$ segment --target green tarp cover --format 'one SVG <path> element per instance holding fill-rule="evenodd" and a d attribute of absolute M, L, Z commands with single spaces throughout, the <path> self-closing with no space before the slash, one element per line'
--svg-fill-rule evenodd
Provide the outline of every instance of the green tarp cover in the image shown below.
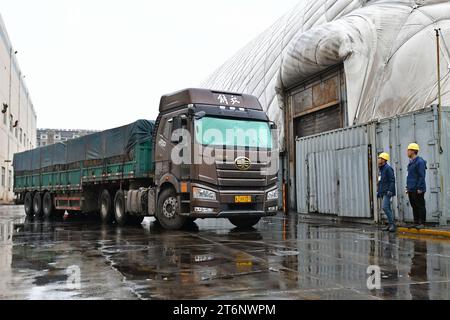
<path fill-rule="evenodd" d="M 155 124 L 151 121 L 145 120 L 140 120 L 131 124 L 101 132 L 96 133 L 62 143 L 47 146 L 14 155 L 13 165 L 16 172 L 25 171 L 31 171 L 56 165 L 69 164 L 86 160 L 98 160 L 115 157 L 128 155 L 135 145 L 140 144 L 152 139 L 153 132 Z"/>

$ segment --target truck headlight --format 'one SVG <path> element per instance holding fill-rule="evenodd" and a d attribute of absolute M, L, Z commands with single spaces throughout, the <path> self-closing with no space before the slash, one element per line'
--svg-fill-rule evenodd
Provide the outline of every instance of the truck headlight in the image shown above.
<path fill-rule="evenodd" d="M 278 189 L 275 189 L 275 190 L 268 192 L 267 197 L 267 201 L 278 200 L 279 196 L 279 194 Z"/>
<path fill-rule="evenodd" d="M 200 188 L 195 187 L 194 189 L 193 187 L 193 198 L 203 200 L 209 200 L 214 201 L 217 199 L 216 194 L 215 192 L 208 190 Z"/>

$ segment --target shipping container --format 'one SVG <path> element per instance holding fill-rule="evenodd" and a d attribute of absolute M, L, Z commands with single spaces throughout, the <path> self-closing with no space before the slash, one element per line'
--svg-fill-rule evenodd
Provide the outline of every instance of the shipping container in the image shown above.
<path fill-rule="evenodd" d="M 376 195 L 378 173 L 377 158 L 379 153 L 388 152 L 391 156 L 391 164 L 396 174 L 397 197 L 394 198 L 394 208 L 397 219 L 403 222 L 413 222 L 412 210 L 405 190 L 408 161 L 406 151 L 409 144 L 416 141 L 421 147 L 420 155 L 428 162 L 427 178 L 426 179 L 428 190 L 426 194 L 428 221 L 444 224 L 450 219 L 449 199 L 450 193 L 449 151 L 450 145 L 450 108 L 442 108 L 441 117 L 436 106 L 415 112 L 356 126 L 298 139 L 296 143 L 296 179 L 297 211 L 302 214 L 325 214 L 343 217 L 372 219 L 377 222 L 383 217 Z M 442 122 L 442 130 L 439 131 L 439 121 L 440 117 Z"/>

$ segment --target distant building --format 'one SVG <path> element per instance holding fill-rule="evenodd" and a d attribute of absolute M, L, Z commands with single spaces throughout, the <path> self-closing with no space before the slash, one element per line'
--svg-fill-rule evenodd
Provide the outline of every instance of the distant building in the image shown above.
<path fill-rule="evenodd" d="M 37 117 L 27 88 L 24 81 L 24 76 L 19 67 L 16 57 L 16 52 L 12 46 L 3 21 L 0 15 L 0 203 L 9 203 L 13 201 L 13 169 L 12 164 L 13 154 L 19 152 L 35 148 L 36 144 L 36 123 Z"/>
<path fill-rule="evenodd" d="M 37 129 L 37 147 L 41 147 L 49 145 L 60 142 L 64 142 L 97 132 L 92 130 L 76 130 L 54 129 Z"/>

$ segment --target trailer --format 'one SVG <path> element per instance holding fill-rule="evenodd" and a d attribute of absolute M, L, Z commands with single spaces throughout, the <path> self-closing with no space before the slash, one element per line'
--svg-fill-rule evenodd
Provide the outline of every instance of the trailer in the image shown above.
<path fill-rule="evenodd" d="M 14 155 L 13 165 L 15 170 L 14 191 L 17 197 L 24 205 L 25 213 L 29 216 L 37 216 L 49 219 L 62 216 L 66 210 L 70 213 L 81 212 L 91 214 L 99 214 L 103 223 L 116 223 L 121 226 L 130 223 L 141 223 L 146 216 L 154 216 L 164 228 L 172 230 L 180 229 L 185 223 L 200 218 L 227 218 L 238 227 L 250 227 L 256 224 L 262 216 L 275 215 L 278 209 L 277 170 L 264 175 L 273 164 L 267 157 L 273 154 L 278 159 L 272 131 L 276 131 L 276 126 L 270 121 L 256 98 L 252 96 L 201 89 L 188 89 L 161 97 L 160 113 L 156 121 L 140 120 L 128 125 Z M 173 154 L 181 147 L 185 147 L 194 159 L 196 152 L 206 147 L 210 148 L 209 162 L 173 162 Z M 232 138 L 217 144 L 202 136 L 198 131 L 219 130 L 235 132 Z M 257 128 L 262 135 L 243 143 L 238 143 L 238 130 L 242 129 Z M 223 151 L 230 148 L 232 153 Z"/>

